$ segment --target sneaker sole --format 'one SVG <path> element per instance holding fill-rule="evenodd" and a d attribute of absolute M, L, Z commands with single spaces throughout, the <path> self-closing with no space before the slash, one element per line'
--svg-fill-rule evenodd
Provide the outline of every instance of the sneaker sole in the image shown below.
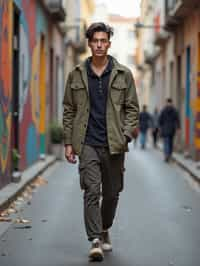
<path fill-rule="evenodd" d="M 103 251 L 110 252 L 112 251 L 112 246 L 108 244 L 102 244 L 102 247 Z"/>
<path fill-rule="evenodd" d="M 104 257 L 103 255 L 103 251 L 102 253 L 99 249 L 94 249 L 91 253 L 90 251 L 89 257 L 91 261 L 102 261 Z"/>

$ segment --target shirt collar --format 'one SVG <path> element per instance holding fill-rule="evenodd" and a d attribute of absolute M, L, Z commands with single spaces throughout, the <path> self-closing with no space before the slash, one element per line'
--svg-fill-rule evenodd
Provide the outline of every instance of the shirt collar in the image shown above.
<path fill-rule="evenodd" d="M 89 57 L 86 61 L 87 72 L 88 74 L 89 75 L 93 77 L 97 77 L 97 76 L 94 72 L 91 67 L 91 61 L 92 57 Z M 113 64 L 112 59 L 109 55 L 108 57 L 108 63 L 106 69 L 104 71 L 101 76 L 102 76 L 106 74 L 111 72 L 113 67 Z"/>

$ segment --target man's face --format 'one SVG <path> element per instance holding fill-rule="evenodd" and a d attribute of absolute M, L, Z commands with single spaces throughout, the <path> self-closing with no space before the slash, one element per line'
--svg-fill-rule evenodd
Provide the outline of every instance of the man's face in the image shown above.
<path fill-rule="evenodd" d="M 105 32 L 95 32 L 92 39 L 88 42 L 88 45 L 90 48 L 93 56 L 99 57 L 103 57 L 103 56 L 107 55 L 107 52 L 110 47 L 111 43 L 108 38 L 108 34 Z"/>

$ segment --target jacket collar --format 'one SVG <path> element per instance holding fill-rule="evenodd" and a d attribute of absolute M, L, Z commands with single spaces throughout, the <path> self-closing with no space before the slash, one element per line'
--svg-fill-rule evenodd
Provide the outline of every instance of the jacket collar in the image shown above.
<path fill-rule="evenodd" d="M 114 57 L 110 56 L 112 61 L 113 61 L 113 70 L 122 71 L 124 71 L 124 68 L 123 67 Z M 86 63 L 88 59 L 84 60 L 83 62 L 76 66 L 76 69 L 78 69 L 84 72 L 85 70 L 86 72 Z"/>
<path fill-rule="evenodd" d="M 125 71 L 124 67 L 120 64 L 119 63 L 114 57 L 110 56 L 112 61 L 113 61 L 113 66 L 111 74 L 109 83 L 109 87 L 110 87 L 114 79 L 118 72 L 123 72 Z M 87 59 L 80 64 L 76 66 L 76 69 L 80 70 L 82 75 L 83 80 L 88 91 L 88 82 L 87 73 L 87 69 L 86 65 Z"/>

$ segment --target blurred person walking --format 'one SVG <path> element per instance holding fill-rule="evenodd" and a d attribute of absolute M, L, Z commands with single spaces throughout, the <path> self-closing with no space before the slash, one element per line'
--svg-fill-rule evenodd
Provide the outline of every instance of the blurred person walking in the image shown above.
<path fill-rule="evenodd" d="M 158 135 L 159 131 L 159 122 L 158 124 L 159 115 L 158 108 L 156 108 L 155 107 L 154 112 L 152 116 L 152 135 L 154 148 L 157 148 Z"/>
<path fill-rule="evenodd" d="M 176 131 L 180 129 L 180 121 L 178 112 L 174 106 L 171 98 L 167 98 L 169 99 L 166 99 L 166 105 L 161 111 L 159 118 L 159 126 L 163 140 L 163 146 L 164 158 L 166 162 L 169 162 L 171 158 L 173 151 L 173 147 L 174 137 L 176 133 Z"/>
<path fill-rule="evenodd" d="M 91 24 L 85 33 L 88 40 L 88 45 L 91 50 L 92 56 L 88 58 L 74 69 L 68 76 L 63 103 L 64 107 L 63 117 L 63 121 L 65 141 L 65 156 L 69 163 L 75 163 L 77 154 L 79 159 L 80 186 L 84 191 L 84 218 L 87 236 L 89 241 L 91 241 L 91 248 L 89 254 L 90 260 L 102 261 L 104 256 L 103 251 L 111 251 L 112 247 L 108 230 L 111 228 L 115 215 L 119 197 L 119 194 L 123 189 L 124 156 L 126 151 L 128 151 L 128 142 L 131 141 L 134 130 L 138 125 L 139 109 L 135 85 L 131 71 L 126 67 L 122 65 L 114 58 L 106 53 L 111 45 L 110 38 L 113 34 L 113 29 L 109 26 L 101 22 Z M 102 187 L 102 200 L 100 205 L 100 191 Z"/>
<path fill-rule="evenodd" d="M 137 141 L 139 133 L 139 128 L 135 128 L 133 131 L 133 135 L 132 133 L 133 139 L 133 146 L 136 147 L 137 145 Z"/>
<path fill-rule="evenodd" d="M 139 118 L 139 124 L 140 140 L 140 144 L 142 149 L 144 149 L 146 148 L 147 134 L 148 130 L 151 126 L 152 122 L 152 120 L 151 116 L 147 110 L 147 106 L 145 105 L 144 104 L 141 113 L 140 111 Z"/>

